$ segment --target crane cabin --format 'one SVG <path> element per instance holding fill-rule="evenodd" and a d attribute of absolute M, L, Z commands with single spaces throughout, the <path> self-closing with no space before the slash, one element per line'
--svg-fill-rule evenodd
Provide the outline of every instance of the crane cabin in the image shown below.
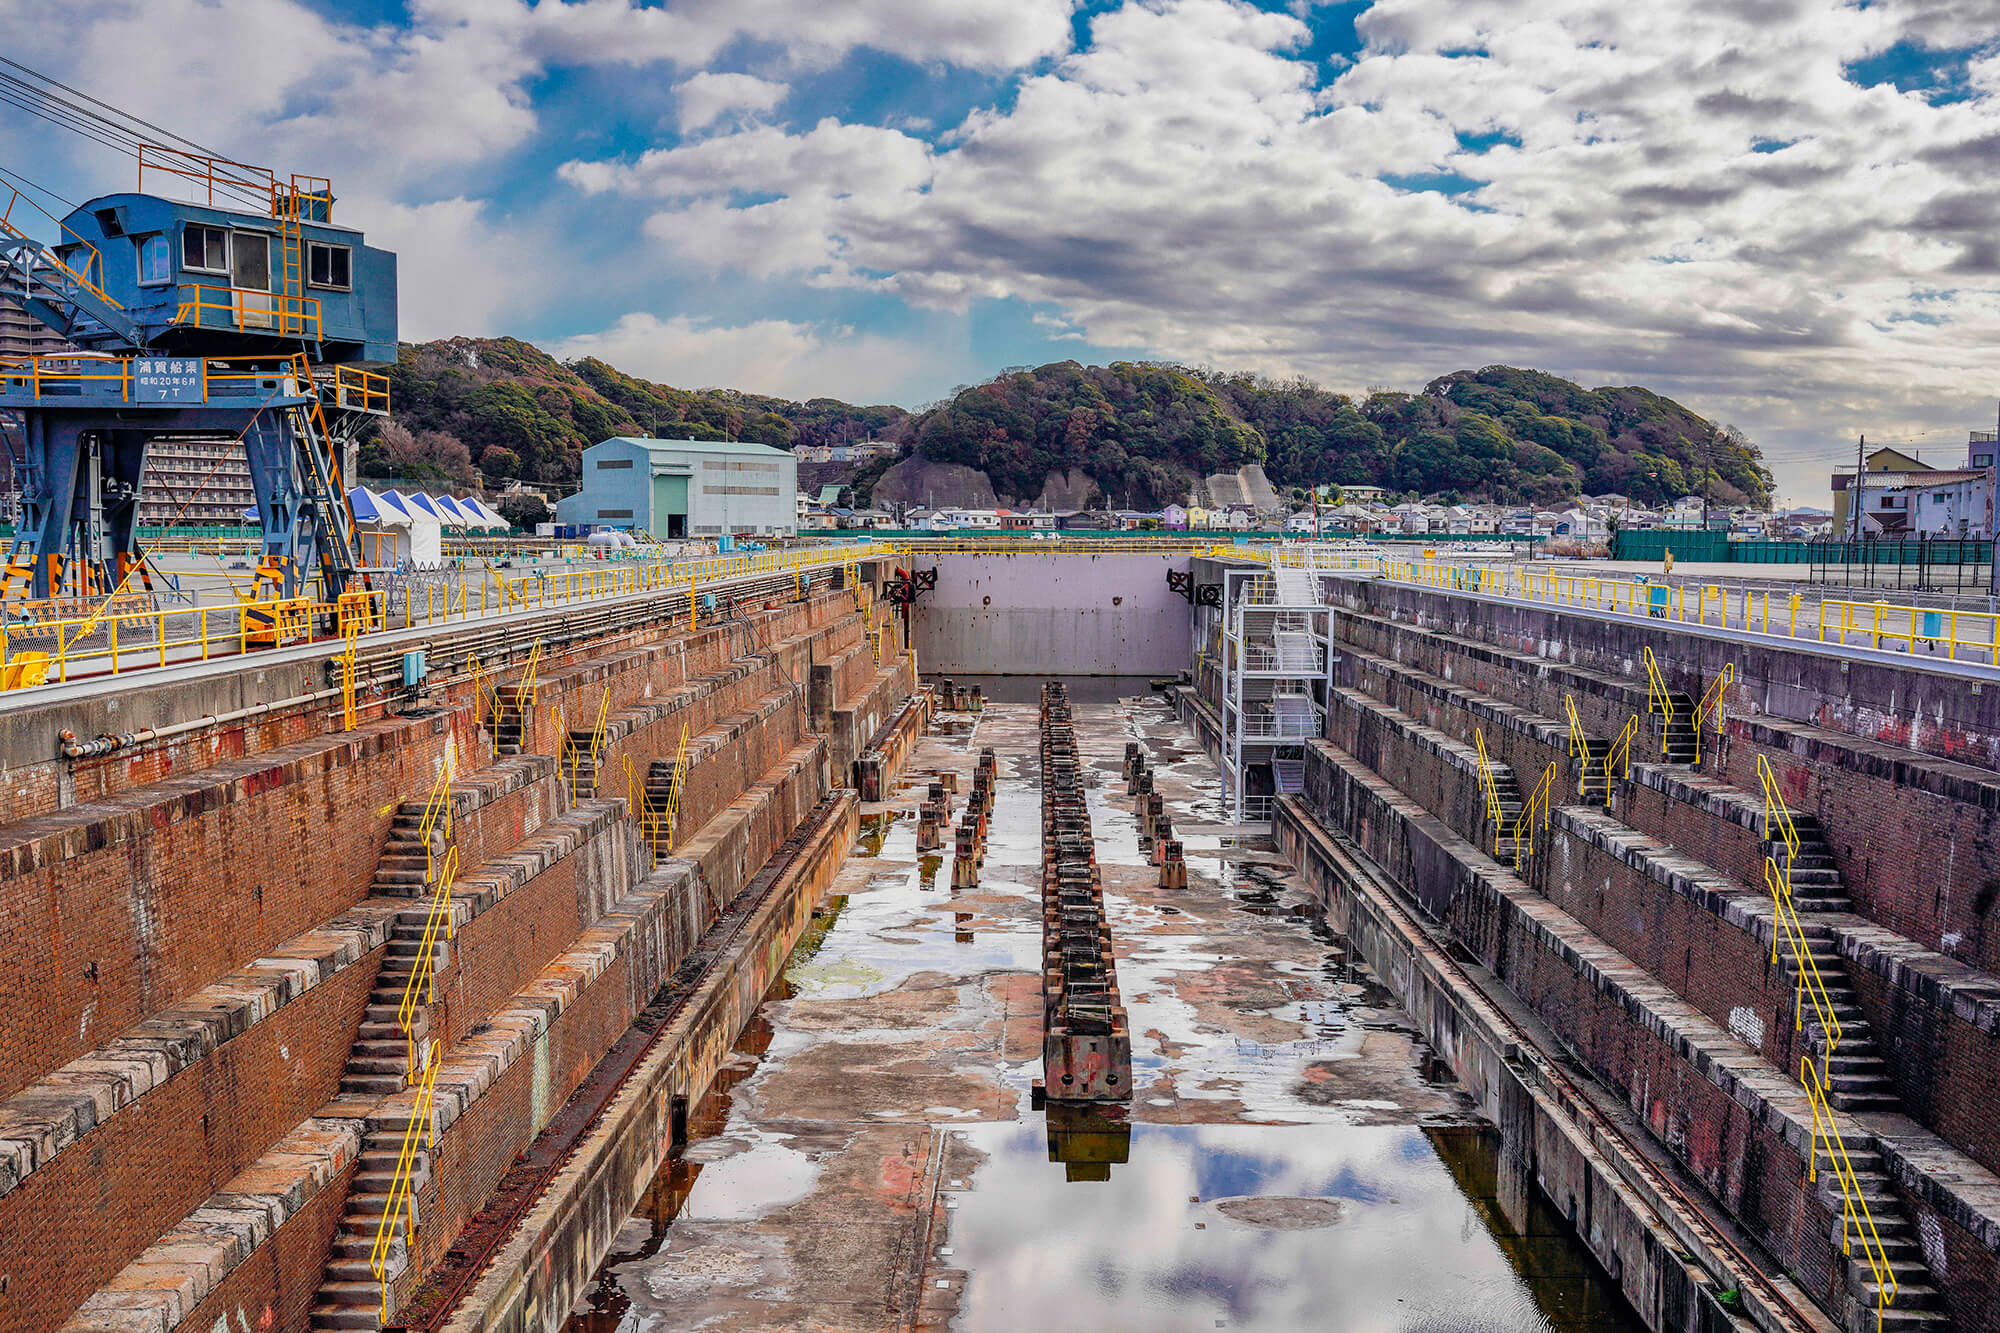
<path fill-rule="evenodd" d="M 132 329 L 122 332 L 85 325 L 72 330 L 70 340 L 89 351 L 118 351 L 136 331 L 140 344 L 160 354 L 257 355 L 306 350 L 317 365 L 364 365 L 394 362 L 397 349 L 397 274 L 395 253 L 366 245 L 362 232 L 331 223 L 331 192 L 294 194 L 282 186 L 273 191 L 271 206 L 255 211 L 136 193 L 110 194 L 84 203 L 62 219 L 63 240 L 55 256 L 74 272 L 94 272 L 99 289 L 122 309 Z"/>

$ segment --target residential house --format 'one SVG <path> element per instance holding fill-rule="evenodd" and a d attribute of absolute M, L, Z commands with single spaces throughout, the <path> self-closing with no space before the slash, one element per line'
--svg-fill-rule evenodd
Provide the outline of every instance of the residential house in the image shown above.
<path fill-rule="evenodd" d="M 1835 536 L 1854 538 L 1854 497 L 1858 491 L 1861 538 L 1929 536 L 1989 538 L 1995 531 L 1995 460 L 1997 444 L 1993 432 L 1973 432 L 1968 442 L 1965 467 L 1935 468 L 1899 451 L 1885 448 L 1868 455 L 1858 487 L 1853 473 L 1835 474 L 1831 481 L 1834 495 L 1831 527 Z"/>

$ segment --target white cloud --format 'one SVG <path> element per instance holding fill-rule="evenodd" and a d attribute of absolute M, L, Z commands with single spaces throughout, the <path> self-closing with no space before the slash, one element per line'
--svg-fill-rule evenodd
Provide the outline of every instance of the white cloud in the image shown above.
<path fill-rule="evenodd" d="M 662 200 L 646 231 L 684 263 L 895 292 L 916 303 L 962 308 L 972 298 L 1011 298 L 1055 309 L 1097 343 L 1320 376 L 1339 384 L 1418 383 L 1433 373 L 1503 360 L 1658 387 L 1760 434 L 1850 436 L 1884 414 L 1897 418 L 2000 377 L 2000 247 L 1991 228 L 2000 193 L 2000 54 L 1972 63 L 1968 98 L 1946 103 L 1847 81 L 1845 66 L 1898 44 L 1990 39 L 1962 3 L 1854 6 L 1830 0 L 1631 5 L 1622 0 L 1379 1 L 1358 20 L 1368 49 L 1336 74 L 1303 58 L 1305 23 L 1226 0 L 1144 0 L 1094 18 L 1090 45 L 1020 84 L 1010 107 L 976 111 L 937 147 L 889 128 L 824 122 L 804 134 L 759 127 L 623 162 L 574 163 L 564 173 L 574 184 Z M 1465 180 L 1463 193 L 1403 189 L 1379 176 Z M 1460 147 L 1460 136 L 1507 136 L 1483 154 Z"/>
<path fill-rule="evenodd" d="M 701 130 L 731 111 L 770 112 L 783 101 L 789 90 L 785 83 L 767 81 L 747 74 L 701 72 L 674 86 L 680 105 L 679 125 L 683 133 Z"/>
<path fill-rule="evenodd" d="M 763 320 L 740 326 L 718 326 L 682 315 L 663 319 L 647 312 L 628 313 L 604 331 L 548 342 L 545 349 L 562 360 L 596 357 L 632 374 L 683 387 L 723 386 L 798 400 L 830 395 L 857 402 L 888 401 L 912 382 L 940 372 L 935 352 L 926 345 L 859 333 L 848 327 L 821 328 L 783 320 Z"/>
<path fill-rule="evenodd" d="M 529 310 L 541 307 L 560 296 L 559 275 L 545 266 L 504 261 L 504 257 L 548 252 L 552 248 L 534 235 L 493 219 L 483 201 L 455 198 L 408 206 L 384 200 L 347 200 L 354 216 L 366 218 L 368 244 L 394 251 L 398 256 L 400 338 L 407 342 L 456 336 L 492 336 L 512 331 L 510 324 Z"/>

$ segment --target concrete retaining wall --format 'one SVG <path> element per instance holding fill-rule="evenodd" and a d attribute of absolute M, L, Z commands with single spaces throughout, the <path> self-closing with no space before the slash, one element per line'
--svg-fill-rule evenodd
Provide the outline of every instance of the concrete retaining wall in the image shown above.
<path fill-rule="evenodd" d="M 928 673 L 1071 675 L 1162 675 L 1184 670 L 1191 661 L 1191 620 L 1189 604 L 1165 584 L 1168 571 L 1188 568 L 1186 553 L 1125 551 L 1112 553 L 937 555 L 938 587 L 917 600 L 912 620 L 912 635 L 921 669 Z M 919 557 L 916 568 L 931 568 L 931 559 Z"/>

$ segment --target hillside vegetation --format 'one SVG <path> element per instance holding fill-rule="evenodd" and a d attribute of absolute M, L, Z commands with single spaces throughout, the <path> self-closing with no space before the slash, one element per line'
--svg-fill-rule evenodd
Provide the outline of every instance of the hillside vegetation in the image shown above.
<path fill-rule="evenodd" d="M 574 483 L 584 446 L 613 435 L 752 440 L 780 447 L 877 439 L 900 440 L 929 462 L 979 468 L 1004 500 L 1032 500 L 1055 473 L 1089 480 L 1104 503 L 1147 508 L 1187 498 L 1201 477 L 1261 462 L 1274 485 L 1369 484 L 1399 492 L 1550 506 L 1581 494 L 1618 493 L 1654 505 L 1706 487 L 1717 503 L 1768 503 L 1770 480 L 1755 446 L 1737 432 L 1639 386 L 1589 389 L 1545 373 L 1499 366 L 1441 376 L 1418 393 L 1374 393 L 1359 402 L 1303 379 L 1280 380 L 1158 363 L 1120 362 L 1097 368 L 1071 361 L 1009 371 L 913 415 L 895 406 L 857 406 L 829 398 L 798 402 L 722 389 L 682 390 L 631 376 L 593 358 L 565 365 L 519 339 L 457 339 L 405 347 L 391 374 L 395 419 L 363 453 L 365 475 Z M 886 459 L 854 480 L 863 493 L 891 462 Z"/>
<path fill-rule="evenodd" d="M 801 403 L 724 389 L 682 390 L 630 376 L 594 358 L 565 364 L 519 339 L 457 338 L 401 347 L 399 361 L 390 371 L 393 421 L 362 454 L 363 474 L 473 482 L 475 469 L 489 479 L 571 484 L 579 478 L 581 449 L 611 436 L 750 440 L 779 447 L 887 438 L 909 415 L 895 406 L 859 407 L 824 398 Z"/>

